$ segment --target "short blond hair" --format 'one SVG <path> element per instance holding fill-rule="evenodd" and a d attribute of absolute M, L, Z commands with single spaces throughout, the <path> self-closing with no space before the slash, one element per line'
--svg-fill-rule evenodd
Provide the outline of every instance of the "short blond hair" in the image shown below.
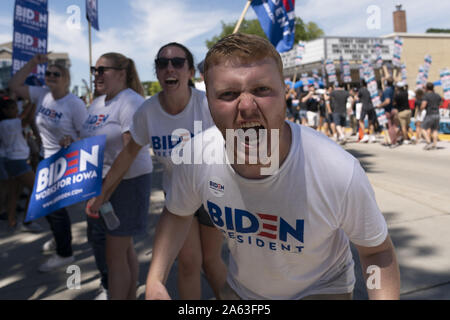
<path fill-rule="evenodd" d="M 284 83 L 283 76 L 283 64 L 280 56 L 273 45 L 266 39 L 256 35 L 237 33 L 225 37 L 218 41 L 207 53 L 204 64 L 204 71 L 205 83 L 207 83 L 207 75 L 209 68 L 222 62 L 235 59 L 245 62 L 252 62 L 261 60 L 265 58 L 272 58 L 276 63 L 280 74 L 280 78 Z"/>

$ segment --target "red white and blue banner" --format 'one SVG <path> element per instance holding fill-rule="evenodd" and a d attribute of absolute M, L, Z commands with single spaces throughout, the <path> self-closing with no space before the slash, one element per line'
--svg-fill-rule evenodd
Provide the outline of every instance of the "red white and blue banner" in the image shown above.
<path fill-rule="evenodd" d="M 349 62 L 345 60 L 342 64 L 343 82 L 346 83 L 350 83 L 352 82 L 351 73 L 350 63 Z"/>
<path fill-rule="evenodd" d="M 401 57 L 403 46 L 403 41 L 401 38 L 397 37 L 396 38 L 394 41 L 394 50 L 392 64 L 393 62 L 394 67 L 396 67 L 400 68 L 401 66 Z"/>
<path fill-rule="evenodd" d="M 446 68 L 446 69 L 441 70 L 440 73 L 441 84 L 443 88 L 444 94 L 444 99 L 446 100 L 450 100 L 450 70 Z"/>
<path fill-rule="evenodd" d="M 86 16 L 88 21 L 90 22 L 92 27 L 98 31 L 99 31 L 98 14 L 98 0 L 86 0 Z"/>
<path fill-rule="evenodd" d="M 406 66 L 407 65 L 403 64 L 401 66 L 401 76 L 403 81 L 407 81 L 407 71 Z"/>
<path fill-rule="evenodd" d="M 378 93 L 378 88 L 373 67 L 371 66 L 369 60 L 365 59 L 362 66 L 364 71 L 364 80 L 366 81 L 367 87 L 368 90 L 371 96 L 372 103 L 374 107 L 378 107 L 381 103 L 381 101 L 380 97 Z M 385 116 L 383 117 L 384 113 L 380 110 L 376 110 L 378 118 L 380 125 L 384 125 L 387 121 Z"/>
<path fill-rule="evenodd" d="M 432 58 L 431 55 L 426 55 L 424 59 L 424 63 L 423 66 L 424 70 L 423 79 L 423 84 L 426 84 L 427 80 L 428 82 L 429 75 L 429 71 L 431 67 L 432 62 Z"/>
<path fill-rule="evenodd" d="M 35 54 L 47 54 L 48 32 L 48 8 L 47 0 L 16 0 L 14 10 L 13 52 L 12 59 L 12 76 L 21 69 Z M 45 75 L 46 65 L 38 65 L 32 73 L 33 77 L 43 84 Z"/>
<path fill-rule="evenodd" d="M 89 138 L 72 143 L 68 148 L 63 148 L 58 152 L 52 156 L 40 162 L 37 171 L 35 182 L 26 217 L 26 222 L 45 216 L 57 210 L 79 202 L 85 201 L 100 194 L 102 185 L 102 175 L 104 151 L 106 140 L 106 136 L 102 135 Z"/>
<path fill-rule="evenodd" d="M 280 53 L 288 51 L 293 48 L 295 35 L 295 0 L 253 0 L 251 4 L 258 18 L 262 28 L 269 40 Z"/>
<path fill-rule="evenodd" d="M 303 59 L 303 58 L 305 51 L 305 43 L 300 41 L 297 46 L 296 57 L 295 63 L 298 67 L 300 65 Z"/>
<path fill-rule="evenodd" d="M 419 68 L 419 71 L 416 80 L 416 89 L 421 89 L 423 88 L 425 83 L 424 82 L 424 77 L 425 71 L 423 66 L 422 64 Z"/>
<path fill-rule="evenodd" d="M 378 42 L 376 42 L 375 45 L 375 65 L 378 69 L 382 68 L 383 61 L 382 54 L 382 48 L 380 43 Z"/>
<path fill-rule="evenodd" d="M 325 66 L 326 72 L 328 76 L 328 84 L 331 85 L 337 85 L 338 81 L 337 82 L 336 69 L 334 63 L 331 59 L 327 59 L 325 63 Z"/>

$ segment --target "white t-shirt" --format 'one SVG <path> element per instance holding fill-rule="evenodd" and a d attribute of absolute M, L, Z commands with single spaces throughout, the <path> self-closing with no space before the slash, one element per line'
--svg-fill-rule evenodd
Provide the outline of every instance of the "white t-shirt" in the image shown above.
<path fill-rule="evenodd" d="M 80 136 L 81 127 L 87 116 L 86 106 L 81 99 L 71 93 L 58 100 L 54 100 L 52 95 L 48 88 L 29 86 L 29 90 L 30 100 L 36 104 L 36 124 L 40 133 L 44 151 L 44 158 L 48 158 L 60 150 L 61 147 L 59 143 L 65 135 L 70 135 L 73 140 L 77 140 Z"/>
<path fill-rule="evenodd" d="M 0 130 L 1 144 L 3 151 L 3 156 L 11 160 L 24 160 L 28 159 L 30 152 L 29 147 L 24 137 L 23 133 L 22 122 L 18 117 L 14 119 L 7 119 L 0 121 Z"/>
<path fill-rule="evenodd" d="M 376 203 L 374 193 L 364 171 L 356 159 L 323 135 L 309 128 L 288 122 L 292 133 L 292 144 L 288 155 L 281 167 L 272 175 L 262 179 L 246 179 L 236 173 L 230 164 L 177 165 L 174 169 L 171 188 L 167 195 L 166 206 L 170 212 L 181 216 L 193 214 L 202 202 L 216 227 L 224 232 L 230 251 L 227 283 L 244 299 L 300 299 L 311 294 L 335 294 L 352 292 L 355 284 L 354 265 L 349 245 L 349 240 L 358 245 L 370 247 L 379 245 L 387 238 L 387 225 Z M 214 127 L 204 132 L 201 151 L 212 150 L 212 144 L 223 150 L 224 140 L 218 129 Z M 198 136 L 191 142 L 195 147 Z M 201 153 L 194 149 L 196 158 Z"/>
<path fill-rule="evenodd" d="M 171 159 L 171 153 L 174 147 L 179 143 L 181 138 L 173 134 L 176 129 L 181 129 L 189 131 L 191 137 L 200 132 L 214 125 L 209 109 L 205 93 L 201 91 L 191 88 L 191 97 L 186 107 L 181 113 L 174 115 L 170 115 L 164 110 L 159 101 L 159 94 L 152 97 L 146 101 L 134 116 L 133 123 L 130 131 L 135 142 L 141 145 L 145 145 L 150 144 L 158 161 L 160 161 L 164 167 L 163 180 L 163 189 L 167 192 L 170 182 L 173 163 Z M 196 128 L 195 121 L 201 121 Z M 172 139 L 172 135 L 177 138 Z"/>
<path fill-rule="evenodd" d="M 118 94 L 111 100 L 105 102 L 106 95 L 101 96 L 94 100 L 88 110 L 88 116 L 83 125 L 82 138 L 101 135 L 106 135 L 106 145 L 104 154 L 103 173 L 103 179 L 110 169 L 112 164 L 123 148 L 123 143 L 122 134 L 130 131 L 130 128 L 134 114 L 144 102 L 144 98 L 131 89 L 125 89 Z M 153 167 L 151 158 L 148 147 L 144 147 L 140 151 L 125 175 L 123 179 L 128 179 L 152 172 Z"/>

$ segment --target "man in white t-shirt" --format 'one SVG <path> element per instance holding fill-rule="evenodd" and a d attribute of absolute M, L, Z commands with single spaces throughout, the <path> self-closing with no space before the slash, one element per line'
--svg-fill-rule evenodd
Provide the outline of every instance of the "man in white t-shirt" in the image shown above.
<path fill-rule="evenodd" d="M 367 270 L 376 270 L 375 285 L 368 286 L 369 299 L 398 299 L 400 283 L 399 271 L 394 249 L 388 233 L 386 223 L 376 203 L 374 193 L 366 176 L 358 161 L 329 139 L 311 129 L 284 121 L 286 108 L 281 57 L 267 40 L 252 35 L 234 34 L 221 40 L 209 51 L 205 61 L 205 79 L 211 113 L 216 126 L 195 137 L 183 147 L 183 162 L 173 168 L 171 187 L 167 195 L 166 204 L 156 232 L 152 261 L 147 280 L 146 297 L 150 299 L 166 299 L 170 298 L 164 285 L 171 267 L 187 233 L 194 212 L 202 203 L 207 209 L 213 222 L 227 238 L 230 251 L 227 283 L 220 294 L 222 299 L 350 299 L 355 284 L 354 267 L 349 241 L 353 242 L 358 250 L 364 275 L 368 278 Z M 254 149 L 259 149 L 256 163 L 254 157 Z M 230 138 L 230 133 L 236 132 L 237 140 Z M 194 156 L 187 158 L 186 152 Z"/>

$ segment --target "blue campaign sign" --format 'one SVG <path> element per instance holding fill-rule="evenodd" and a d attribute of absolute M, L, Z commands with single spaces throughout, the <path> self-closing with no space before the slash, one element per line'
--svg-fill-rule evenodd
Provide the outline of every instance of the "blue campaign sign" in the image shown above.
<path fill-rule="evenodd" d="M 270 41 L 276 48 L 279 53 L 291 50 L 294 44 L 295 30 L 295 12 L 294 7 L 295 3 L 294 0 L 253 0 L 251 4 L 259 20 L 261 26 Z"/>
<path fill-rule="evenodd" d="M 92 27 L 98 31 L 99 31 L 98 14 L 98 0 L 86 0 L 86 13 L 88 21 L 91 23 Z"/>
<path fill-rule="evenodd" d="M 26 217 L 26 222 L 42 217 L 61 208 L 80 202 L 85 201 L 100 194 L 102 183 L 102 173 L 105 143 L 106 143 L 106 135 L 100 135 L 78 141 L 72 144 L 67 148 L 62 148 L 59 152 L 48 158 L 40 162 L 37 171 L 35 182 Z"/>
<path fill-rule="evenodd" d="M 39 53 L 43 54 L 47 53 L 48 25 L 48 19 L 47 0 L 16 0 L 15 4 L 14 13 L 13 51 L 13 62 L 12 75 L 22 68 L 24 64 L 30 60 L 35 54 Z M 44 81 L 45 65 L 36 68 L 32 73 L 42 82 Z"/>
<path fill-rule="evenodd" d="M 47 10 L 48 6 L 48 0 L 16 0 L 16 4 L 20 3 L 21 4 L 26 4 L 26 6 L 32 6 L 38 9 L 43 9 Z"/>

